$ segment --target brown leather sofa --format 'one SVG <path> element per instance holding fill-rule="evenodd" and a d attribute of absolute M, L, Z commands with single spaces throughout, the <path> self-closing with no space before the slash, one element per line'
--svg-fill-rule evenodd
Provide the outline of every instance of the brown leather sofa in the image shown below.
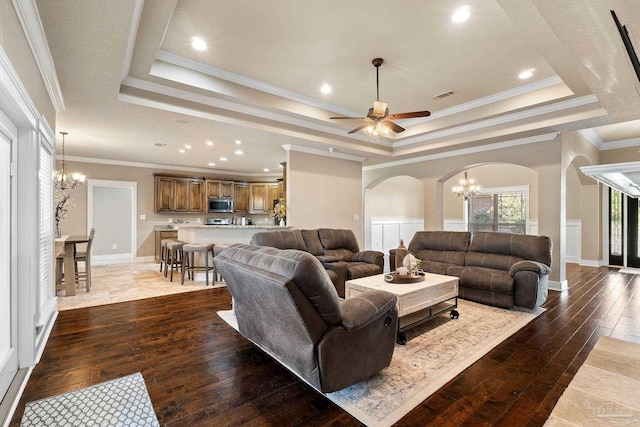
<path fill-rule="evenodd" d="M 390 364 L 396 339 L 397 319 L 396 296 L 383 291 L 366 292 L 355 298 L 341 301 L 318 259 L 307 252 L 237 244 L 222 250 L 213 261 L 222 274 L 233 299 L 233 305 L 240 333 L 310 384 L 323 392 L 336 391 L 366 379 Z"/>
<path fill-rule="evenodd" d="M 461 298 L 499 307 L 510 308 L 515 306 L 531 309 L 538 307 L 546 300 L 548 291 L 548 276 L 550 272 L 552 243 L 551 239 L 545 236 L 520 235 L 494 232 L 478 232 L 474 233 L 449 231 L 422 231 L 416 233 L 408 246 L 408 250 L 421 260 L 421 268 L 427 272 L 460 277 L 459 294 Z M 395 270 L 395 250 L 391 250 L 389 257 L 391 271 Z"/>
<path fill-rule="evenodd" d="M 315 230 L 277 230 L 266 232 L 261 232 L 254 234 L 251 240 L 251 245 L 269 246 L 281 249 L 295 249 L 308 252 L 317 257 L 325 268 L 340 297 L 344 298 L 346 280 L 354 279 L 383 273 L 384 265 L 384 253 L 377 251 L 360 251 L 355 234 L 352 230 L 322 228 Z"/>

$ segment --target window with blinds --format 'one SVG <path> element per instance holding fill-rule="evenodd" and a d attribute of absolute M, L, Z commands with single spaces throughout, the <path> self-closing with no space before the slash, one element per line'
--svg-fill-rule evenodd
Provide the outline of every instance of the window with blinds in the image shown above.
<path fill-rule="evenodd" d="M 504 192 L 506 193 L 483 194 L 470 197 L 469 210 L 469 229 L 471 232 L 482 231 L 491 231 L 518 234 L 526 234 L 526 217 L 527 219 L 526 193 L 522 192 Z"/>
<path fill-rule="evenodd" d="M 40 264 L 39 273 L 40 294 L 39 309 L 42 309 L 45 304 L 54 297 L 53 274 L 53 181 L 53 154 L 50 148 L 41 142 L 39 153 L 39 229 L 40 253 L 39 260 Z"/>

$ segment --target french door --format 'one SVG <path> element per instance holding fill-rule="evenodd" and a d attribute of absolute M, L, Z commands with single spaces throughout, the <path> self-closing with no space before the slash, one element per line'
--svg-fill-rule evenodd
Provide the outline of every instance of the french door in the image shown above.
<path fill-rule="evenodd" d="M 609 265 L 616 265 L 640 268 L 640 206 L 638 199 L 626 196 L 622 193 L 616 190 L 609 188 Z"/>

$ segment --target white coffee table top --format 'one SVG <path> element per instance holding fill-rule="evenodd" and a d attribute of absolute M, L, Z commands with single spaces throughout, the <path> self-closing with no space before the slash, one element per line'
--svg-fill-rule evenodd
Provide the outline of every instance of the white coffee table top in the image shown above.
<path fill-rule="evenodd" d="M 416 292 L 419 292 L 425 288 L 446 283 L 458 283 L 459 279 L 456 277 L 429 273 L 425 273 L 425 280 L 420 282 L 412 283 L 389 283 L 384 280 L 385 274 L 376 275 L 347 281 L 346 284 L 353 286 L 377 290 L 383 290 L 391 293 L 399 297 L 409 295 Z"/>

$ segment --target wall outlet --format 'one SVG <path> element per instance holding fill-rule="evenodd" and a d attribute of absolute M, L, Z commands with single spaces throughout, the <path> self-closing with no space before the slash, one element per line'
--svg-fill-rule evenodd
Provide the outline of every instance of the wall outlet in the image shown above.
<path fill-rule="evenodd" d="M 117 249 L 117 244 L 113 244 L 112 247 L 113 250 Z"/>
<path fill-rule="evenodd" d="M 141 214 L 139 218 L 141 219 L 139 220 L 146 220 L 146 216 L 145 214 Z"/>
<path fill-rule="evenodd" d="M 360 220 L 360 218 L 359 214 L 354 214 L 353 216 L 353 220 L 356 221 Z"/>

